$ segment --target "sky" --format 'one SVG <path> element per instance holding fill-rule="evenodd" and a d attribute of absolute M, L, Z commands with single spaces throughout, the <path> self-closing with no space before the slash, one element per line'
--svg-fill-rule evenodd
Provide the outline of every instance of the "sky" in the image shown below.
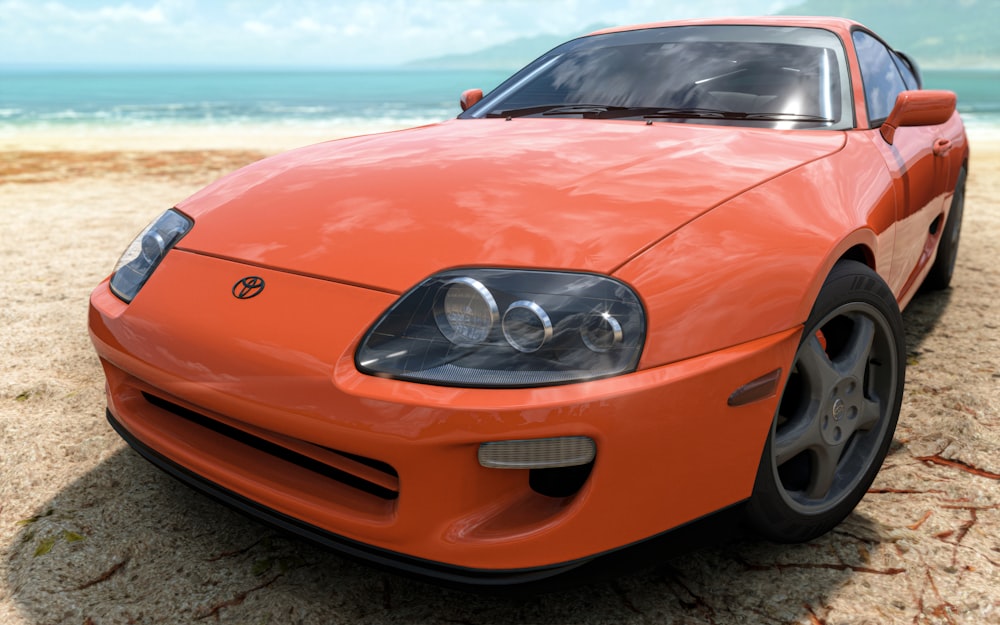
<path fill-rule="evenodd" d="M 60 0 L 0 0 L 0 66 L 187 66 L 261 67 L 272 66 L 360 67 L 402 64 L 410 60 L 473 51 L 519 37 L 542 34 L 578 35 L 593 24 L 620 25 L 689 17 L 768 14 L 797 3 L 793 0 L 419 0 L 201 0 Z"/>

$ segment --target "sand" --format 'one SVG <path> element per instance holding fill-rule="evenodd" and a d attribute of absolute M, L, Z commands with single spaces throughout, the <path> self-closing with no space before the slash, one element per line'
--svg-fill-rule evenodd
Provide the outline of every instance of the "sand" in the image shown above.
<path fill-rule="evenodd" d="M 744 538 L 698 550 L 631 575 L 556 594 L 520 599 L 472 596 L 423 584 L 343 559 L 277 533 L 187 489 L 139 458 L 110 428 L 104 418 L 103 375 L 86 333 L 87 294 L 107 273 L 129 239 L 152 217 L 223 173 L 279 149 L 326 136 L 211 137 L 198 135 L 91 137 L 0 137 L 0 464 L 0 623 L 7 625 L 65 623 L 88 625 L 136 623 L 651 623 L 1000 623 L 1000 315 L 996 304 L 1000 278 L 1000 141 L 974 137 L 963 240 L 952 290 L 917 297 L 905 313 L 909 359 L 907 387 L 895 444 L 871 492 L 841 527 L 806 545 L 781 546 Z"/>

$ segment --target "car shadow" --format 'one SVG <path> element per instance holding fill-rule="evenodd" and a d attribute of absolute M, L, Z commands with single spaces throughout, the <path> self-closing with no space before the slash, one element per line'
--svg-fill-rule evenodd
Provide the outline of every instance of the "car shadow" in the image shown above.
<path fill-rule="evenodd" d="M 952 298 L 953 290 L 948 289 L 933 291 L 923 289 L 919 290 L 902 314 L 905 328 L 907 353 L 911 358 L 919 354 L 922 345 L 925 339 L 937 325 L 947 309 Z"/>
<path fill-rule="evenodd" d="M 61 491 L 29 519 L 24 519 L 4 558 L 8 588 L 22 618 L 29 623 L 141 623 L 218 621 L 240 623 L 424 622 L 453 623 L 675 622 L 700 623 L 808 620 L 811 611 L 867 564 L 858 557 L 862 546 L 876 544 L 882 529 L 857 511 L 832 533 L 805 545 L 781 546 L 748 539 L 735 527 L 687 537 L 685 552 L 628 574 L 546 594 L 483 595 L 442 588 L 358 563 L 273 530 L 185 487 L 125 447 Z M 789 586 L 788 569 L 795 571 L 795 585 Z"/>

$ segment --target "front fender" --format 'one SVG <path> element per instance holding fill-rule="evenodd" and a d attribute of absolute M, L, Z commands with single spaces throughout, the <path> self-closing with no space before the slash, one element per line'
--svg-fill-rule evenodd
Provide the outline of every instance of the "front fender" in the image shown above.
<path fill-rule="evenodd" d="M 867 140 L 850 134 L 844 150 L 805 165 L 769 181 L 726 202 L 679 229 L 621 267 L 614 275 L 635 287 L 645 303 L 648 314 L 648 336 L 640 368 L 653 367 L 736 345 L 800 325 L 805 321 L 827 274 L 841 257 L 854 247 L 863 246 L 865 257 L 877 272 L 887 279 L 892 255 L 895 203 L 891 178 Z"/>

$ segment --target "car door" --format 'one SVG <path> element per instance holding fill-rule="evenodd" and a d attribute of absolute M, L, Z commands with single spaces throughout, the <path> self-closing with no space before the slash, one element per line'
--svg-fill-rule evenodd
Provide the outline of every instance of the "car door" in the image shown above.
<path fill-rule="evenodd" d="M 901 127 L 896 130 L 892 145 L 885 141 L 878 129 L 889 115 L 900 92 L 919 88 L 916 78 L 896 55 L 878 39 L 863 30 L 855 30 L 852 36 L 862 76 L 871 137 L 893 179 L 896 202 L 896 217 L 897 221 L 889 283 L 894 292 L 898 294 L 906 290 L 926 264 L 933 247 L 928 245 L 937 219 L 942 212 L 951 172 L 952 143 L 958 144 L 961 138 L 949 136 L 954 133 L 951 124 Z"/>

